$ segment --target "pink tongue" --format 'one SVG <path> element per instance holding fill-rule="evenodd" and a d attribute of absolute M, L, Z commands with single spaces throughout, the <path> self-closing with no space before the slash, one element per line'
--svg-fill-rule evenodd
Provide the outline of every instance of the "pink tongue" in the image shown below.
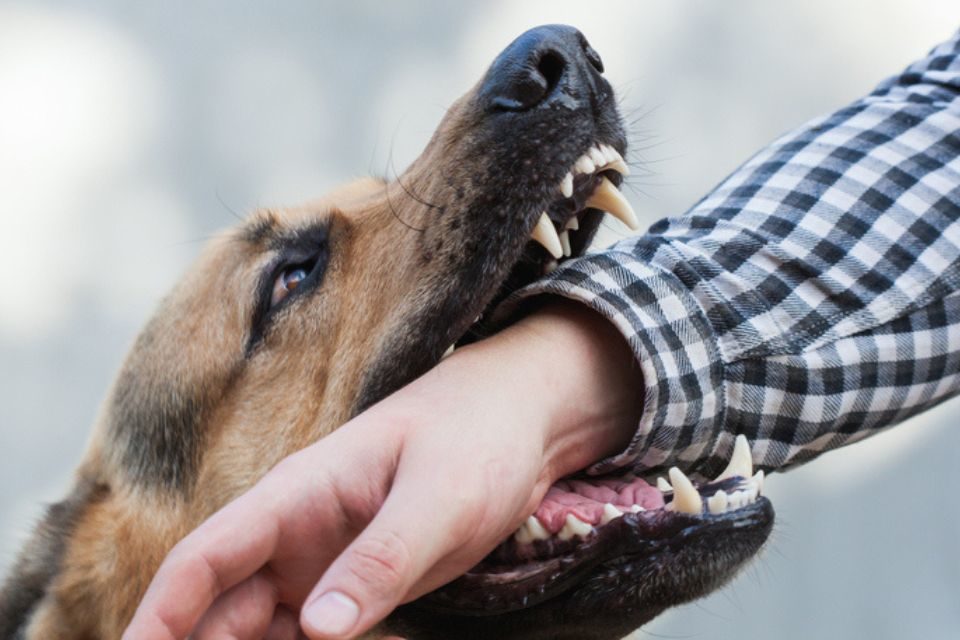
<path fill-rule="evenodd" d="M 640 479 L 629 481 L 621 479 L 600 479 L 596 480 L 570 480 L 560 481 L 551 486 L 535 514 L 539 521 L 551 534 L 555 534 L 563 528 L 567 514 L 571 513 L 583 521 L 595 525 L 601 521 L 604 503 L 611 503 L 622 511 L 629 512 L 632 505 L 638 505 L 647 510 L 660 508 L 664 506 L 663 496 L 659 490 Z"/>

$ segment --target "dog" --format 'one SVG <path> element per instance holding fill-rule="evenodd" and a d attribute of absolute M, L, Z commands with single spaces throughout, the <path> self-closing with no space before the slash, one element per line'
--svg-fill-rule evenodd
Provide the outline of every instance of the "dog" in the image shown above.
<path fill-rule="evenodd" d="M 552 24 L 525 32 L 496 58 L 484 77 L 450 108 L 422 155 L 396 180 L 360 179 L 302 207 L 260 211 L 208 246 L 140 333 L 110 392 L 68 498 L 50 508 L 22 552 L 0 595 L 0 639 L 119 639 L 160 562 L 177 541 L 291 453 L 305 447 L 436 364 L 450 346 L 472 341 L 489 329 L 480 322 L 511 292 L 586 250 L 605 212 L 635 225 L 634 214 L 617 189 L 628 170 L 623 160 L 626 139 L 612 88 L 602 75 L 603 62 L 579 30 Z M 677 470 L 647 509 L 604 506 L 595 523 L 569 518 L 561 531 L 551 531 L 534 516 L 478 566 L 446 586 L 396 610 L 370 637 L 391 633 L 415 640 L 442 638 L 620 638 L 671 606 L 697 598 L 724 584 L 764 544 L 774 519 L 772 505 L 759 493 L 762 476 L 752 475 L 749 450 L 741 439 L 728 468 L 717 480 L 697 487 Z M 722 490 L 742 498 L 719 509 L 701 499 Z M 615 481 L 654 489 L 629 475 Z"/>

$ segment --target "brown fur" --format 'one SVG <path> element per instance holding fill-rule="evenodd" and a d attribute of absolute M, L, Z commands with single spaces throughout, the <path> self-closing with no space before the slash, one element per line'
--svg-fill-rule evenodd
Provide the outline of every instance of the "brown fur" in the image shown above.
<path fill-rule="evenodd" d="M 283 458 L 326 435 L 366 407 L 434 365 L 448 345 L 461 336 L 494 297 L 524 249 L 537 217 L 557 196 L 557 184 L 576 158 L 599 139 L 623 147 L 622 131 L 610 88 L 582 61 L 569 79 L 582 83 L 565 94 L 563 108 L 499 116 L 472 90 L 451 107 L 423 155 L 395 182 L 362 178 L 304 207 L 260 211 L 239 228 L 213 241 L 161 306 L 137 340 L 106 401 L 71 497 L 49 511 L 0 594 L 0 638 L 101 640 L 119 637 L 166 552 L 184 535 L 255 482 Z M 292 245 L 323 243 L 328 260 L 320 286 L 283 306 L 264 328 L 256 323 L 263 306 L 258 294 L 274 260 Z M 585 85 L 593 88 L 579 100 L 569 98 Z M 592 232 L 583 232 L 578 241 L 585 247 Z"/>

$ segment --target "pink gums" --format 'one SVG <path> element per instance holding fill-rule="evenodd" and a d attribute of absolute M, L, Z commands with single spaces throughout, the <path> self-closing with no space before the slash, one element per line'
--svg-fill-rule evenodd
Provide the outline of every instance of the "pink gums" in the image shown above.
<path fill-rule="evenodd" d="M 539 521 L 551 534 L 555 534 L 563 528 L 567 514 L 572 514 L 584 522 L 594 525 L 600 523 L 605 503 L 614 504 L 620 511 L 629 512 L 632 505 L 639 505 L 646 510 L 657 509 L 664 506 L 663 495 L 659 490 L 641 479 L 630 480 L 618 479 L 583 480 L 562 480 L 551 486 L 535 514 Z"/>

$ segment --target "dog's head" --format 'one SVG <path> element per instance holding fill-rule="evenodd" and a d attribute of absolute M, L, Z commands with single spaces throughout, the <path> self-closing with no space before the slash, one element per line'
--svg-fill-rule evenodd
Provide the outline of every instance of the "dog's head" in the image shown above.
<path fill-rule="evenodd" d="M 283 457 L 323 436 L 354 415 L 436 364 L 449 346 L 482 337 L 486 312 L 511 292 L 586 249 L 606 210 L 632 225 L 636 219 L 618 190 L 627 170 L 622 158 L 627 141 L 600 58 L 579 32 L 567 26 L 547 26 L 524 33 L 497 58 L 483 79 L 450 108 L 424 153 L 395 181 L 362 179 L 300 208 L 260 211 L 238 229 L 214 241 L 138 339 L 110 397 L 99 438 L 113 479 L 171 495 L 190 495 L 196 521 L 248 487 Z M 412 638 L 483 637 L 616 638 L 668 607 L 701 596 L 726 581 L 764 543 L 773 512 L 742 464 L 724 480 L 699 488 L 705 494 L 743 492 L 737 508 L 705 508 L 697 490 L 676 478 L 674 490 L 660 491 L 633 477 L 622 481 L 636 494 L 649 491 L 644 511 L 601 508 L 587 524 L 526 526 L 466 576 L 393 614 L 387 625 Z"/>

